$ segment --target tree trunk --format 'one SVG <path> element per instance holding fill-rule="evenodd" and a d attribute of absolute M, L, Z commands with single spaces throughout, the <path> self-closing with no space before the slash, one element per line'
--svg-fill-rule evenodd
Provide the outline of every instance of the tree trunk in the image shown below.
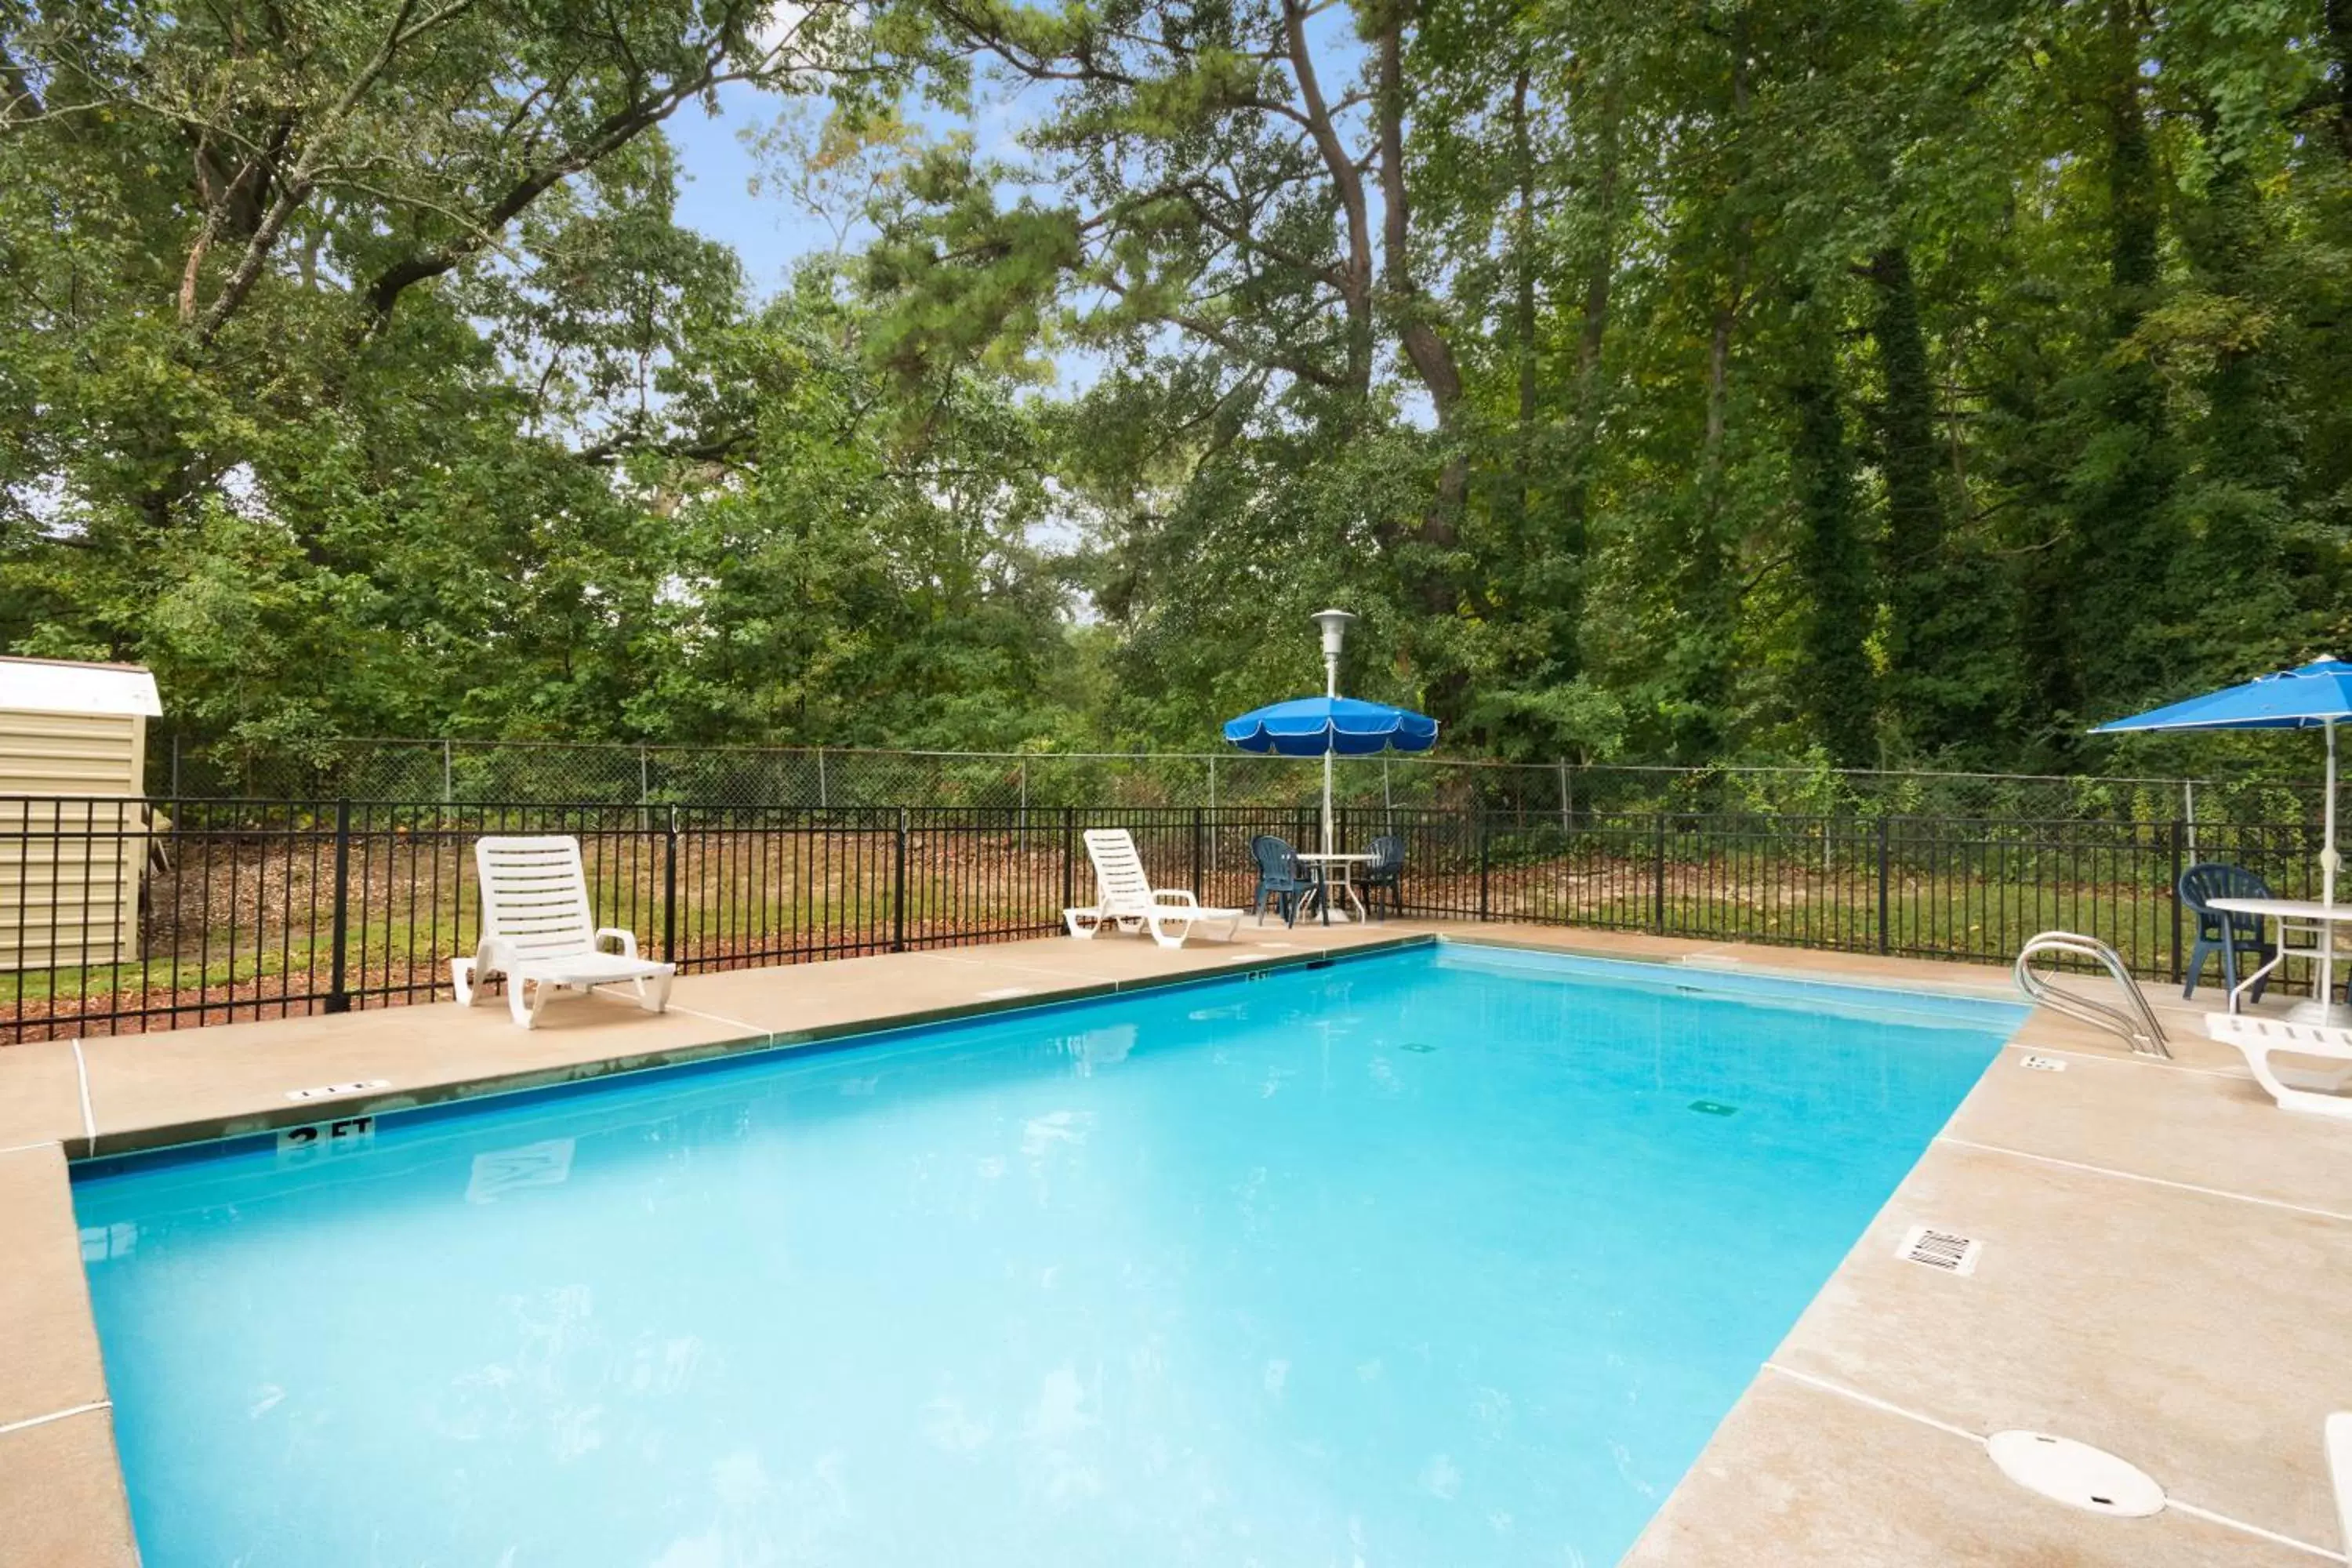
<path fill-rule="evenodd" d="M 1348 384 L 1359 396 L 1370 393 L 1375 338 L 1372 246 L 1368 203 L 1360 165 L 1345 144 L 1321 88 L 1312 47 L 1307 34 L 1307 0 L 1283 0 L 1284 46 L 1298 89 L 1309 133 L 1332 184 L 1333 195 L 1344 217 L 1347 240 L 1346 257 L 1339 268 L 1339 286 L 1348 321 Z"/>
<path fill-rule="evenodd" d="M 1709 318 L 1703 430 L 1696 488 L 1675 584 L 1675 609 L 1679 625 L 1674 684 L 1684 713 L 1675 724 L 1674 748 L 1681 761 L 1705 762 L 1719 755 L 1725 740 L 1724 721 L 1730 705 L 1738 595 L 1731 542 L 1726 536 L 1725 499 L 1731 354 L 1746 299 L 1753 223 L 1743 214 L 1729 226 L 1722 288 Z M 1748 114 L 1750 68 L 1748 11 L 1743 5 L 1730 21 L 1731 122 L 1734 134 Z M 1728 204 L 1748 178 L 1744 163 L 1738 163 L 1718 199 Z"/>
<path fill-rule="evenodd" d="M 1875 681 L 1864 642 L 1873 616 L 1869 561 L 1861 532 L 1851 447 L 1847 437 L 1830 338 L 1817 332 L 1805 335 L 1798 375 L 1788 391 L 1795 422 L 1790 460 L 1797 489 L 1801 521 L 1796 563 L 1808 594 L 1799 685 L 1807 708 L 1833 762 L 1844 767 L 1868 766 L 1874 753 Z"/>
<path fill-rule="evenodd" d="M 2335 100 L 2331 110 L 2336 139 L 2346 158 L 2352 159 L 2352 0 L 2324 0 L 2324 27 L 2326 54 L 2334 68 Z"/>
<path fill-rule="evenodd" d="M 1535 170 L 1528 119 L 1530 72 L 1523 60 L 1515 79 L 1510 120 L 1516 191 L 1512 237 L 1515 286 L 1511 336 L 1517 372 L 1517 402 L 1509 507 L 1512 536 L 1525 547 L 1538 395 L 1536 338 L 1538 297 L 1534 249 Z"/>
<path fill-rule="evenodd" d="M 2105 421 L 2096 477 L 2083 487 L 2075 510 L 2075 652 L 2084 700 L 2096 712 L 2128 704 L 2163 683 L 2161 640 L 2154 631 L 2170 618 L 2168 584 L 2180 540 L 2166 507 L 2172 461 L 2165 427 L 2164 391 L 2146 359 L 2116 356 L 2101 368 Z M 2147 121 L 2141 64 L 2146 56 L 2134 0 L 2106 0 L 2105 48 L 2111 342 L 2119 346 L 2136 331 L 2154 302 L 2160 274 L 2162 192 Z"/>
<path fill-rule="evenodd" d="M 1443 451 L 1435 493 L 1418 530 L 1418 543 L 1433 551 L 1450 551 L 1458 540 L 1458 521 L 1468 491 L 1469 467 L 1460 445 L 1464 383 L 1451 347 L 1432 319 L 1431 303 L 1413 277 L 1410 236 L 1410 205 L 1403 140 L 1406 98 L 1402 58 L 1403 28 L 1410 16 L 1410 5 L 1401 3 L 1381 14 L 1380 33 L 1372 42 L 1377 65 L 1373 108 L 1382 209 L 1382 290 L 1396 319 L 1399 343 L 1430 398 Z M 1459 606 L 1462 587 L 1450 569 L 1430 563 L 1413 570 L 1412 595 L 1425 612 L 1435 616 L 1454 616 Z"/>
<path fill-rule="evenodd" d="M 1876 301 L 1870 324 L 1885 396 L 1878 432 L 1887 520 L 1884 568 L 1887 610 L 1886 658 L 1892 699 L 1912 741 L 1931 752 L 1951 742 L 1957 719 L 1941 700 L 1950 650 L 1938 645 L 1934 626 L 1948 592 L 1946 513 L 1936 478 L 1940 458 L 1934 425 L 1934 389 L 1915 280 L 1906 247 L 1895 243 L 1874 253 L 1868 268 Z"/>
<path fill-rule="evenodd" d="M 1580 641 L 1590 533 L 1591 487 L 1601 411 L 1601 364 L 1616 268 L 1617 206 L 1621 168 L 1619 139 L 1622 96 L 1612 83 L 1601 89 L 1594 149 L 1599 165 L 1593 184 L 1594 242 L 1583 267 L 1574 369 L 1564 427 L 1563 473 L 1549 547 L 1545 551 L 1549 671 L 1553 679 L 1572 680 L 1581 668 Z"/>

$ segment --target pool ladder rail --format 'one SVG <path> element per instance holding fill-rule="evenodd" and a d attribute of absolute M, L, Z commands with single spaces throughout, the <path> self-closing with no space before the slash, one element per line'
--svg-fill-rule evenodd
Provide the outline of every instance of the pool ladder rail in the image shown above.
<path fill-rule="evenodd" d="M 2096 938 L 2063 931 L 2047 931 L 2032 937 L 2020 950 L 2012 969 L 2017 984 L 2029 1000 L 2124 1037 L 2136 1054 L 2168 1058 L 2171 1056 L 2160 1021 L 2115 950 Z M 2057 986 L 2053 979 L 2032 969 L 2032 959 L 2042 954 L 2062 955 L 2092 961 L 2103 966 L 2123 992 L 2129 1007 L 2122 1007 Z"/>

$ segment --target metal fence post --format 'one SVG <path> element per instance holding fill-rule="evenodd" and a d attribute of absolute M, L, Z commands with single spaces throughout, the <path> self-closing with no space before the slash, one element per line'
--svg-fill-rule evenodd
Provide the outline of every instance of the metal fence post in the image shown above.
<path fill-rule="evenodd" d="M 2179 890 L 2183 869 L 2184 842 L 2189 830 L 2186 822 L 2175 822 L 2170 836 L 2170 981 L 2180 982 L 2186 978 L 2184 971 L 2182 909 Z"/>
<path fill-rule="evenodd" d="M 170 791 L 172 798 L 178 799 L 181 795 L 181 736 L 176 732 L 172 736 L 171 748 L 171 786 Z"/>
<path fill-rule="evenodd" d="M 908 807 L 898 808 L 895 837 L 892 952 L 905 951 L 907 928 L 906 916 L 908 836 Z"/>
<path fill-rule="evenodd" d="M 1654 814 L 1653 899 L 1652 926 L 1654 932 L 1663 935 L 1666 928 L 1666 815 L 1663 810 Z"/>
<path fill-rule="evenodd" d="M 333 884 L 331 923 L 331 980 L 324 1005 L 328 1014 L 347 1013 L 351 1008 L 351 999 L 346 987 L 348 933 L 348 879 L 350 851 L 351 799 L 338 797 L 336 804 Z"/>
<path fill-rule="evenodd" d="M 677 806 L 673 803 L 667 810 L 664 837 L 662 956 L 664 962 L 677 963 L 677 870 L 678 839 Z"/>
<path fill-rule="evenodd" d="M 1194 807 L 1192 812 L 1191 886 L 1196 900 L 1203 897 L 1202 887 L 1204 869 L 1204 814 L 1202 808 Z"/>
<path fill-rule="evenodd" d="M 452 751 L 450 741 L 445 738 L 442 742 L 442 800 L 445 805 L 453 800 L 453 781 Z"/>
<path fill-rule="evenodd" d="M 1074 848 L 1076 807 L 1066 805 L 1061 810 L 1061 905 L 1066 910 L 1075 907 L 1075 879 Z"/>
<path fill-rule="evenodd" d="M 1472 813 L 1473 832 L 1475 836 L 1479 889 L 1478 918 L 1482 922 L 1491 919 L 1490 883 L 1490 847 L 1486 815 L 1482 804 L 1474 803 Z"/>
<path fill-rule="evenodd" d="M 1890 908 L 1890 817 L 1882 814 L 1876 820 L 1876 845 L 1877 876 L 1876 900 L 1877 951 L 1882 954 L 1891 952 Z"/>

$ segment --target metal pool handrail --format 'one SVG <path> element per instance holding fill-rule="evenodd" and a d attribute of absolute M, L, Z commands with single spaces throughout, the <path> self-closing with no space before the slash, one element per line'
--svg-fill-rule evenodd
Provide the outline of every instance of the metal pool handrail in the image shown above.
<path fill-rule="evenodd" d="M 2021 949 L 2012 967 L 2019 988 L 2033 1002 L 2125 1037 L 2135 1053 L 2169 1058 L 2170 1055 L 2161 1023 L 2115 950 L 2094 937 L 2063 931 L 2046 931 L 2029 939 Z M 2130 1011 L 2061 988 L 2032 968 L 2031 960 L 2040 953 L 2060 953 L 2095 961 L 2105 968 L 2130 1003 Z"/>

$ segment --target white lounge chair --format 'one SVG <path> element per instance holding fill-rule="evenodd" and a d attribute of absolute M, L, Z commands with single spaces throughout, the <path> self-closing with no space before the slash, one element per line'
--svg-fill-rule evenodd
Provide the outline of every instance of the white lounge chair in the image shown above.
<path fill-rule="evenodd" d="M 2352 1063 L 2352 1029 L 2258 1017 L 2243 1014 L 2212 1013 L 2205 1016 L 2209 1036 L 2241 1051 L 2257 1081 L 2283 1109 L 2328 1116 L 2352 1118 L 2352 1065 L 2334 1070 L 2274 1068 L 2269 1058 L 2275 1052 Z"/>
<path fill-rule="evenodd" d="M 511 1016 L 521 1027 L 533 1028 L 551 993 L 560 988 L 589 992 L 595 984 L 633 982 L 638 1005 L 654 1014 L 666 1011 L 676 965 L 641 959 L 633 931 L 594 927 L 579 843 L 573 837 L 489 837 L 477 841 L 476 858 L 481 894 L 481 938 L 474 957 L 451 960 L 452 979 L 460 1005 L 474 1005 L 483 982 L 502 974 Z"/>
<path fill-rule="evenodd" d="M 1107 925 L 1129 933 L 1147 931 L 1162 948 L 1181 948 L 1197 924 L 1224 925 L 1223 940 L 1231 940 L 1245 910 L 1202 906 L 1190 889 L 1152 889 L 1130 834 L 1125 829 L 1089 829 L 1083 835 L 1097 877 L 1097 902 L 1092 906 L 1065 910 L 1066 923 L 1073 938 L 1089 939 Z"/>

